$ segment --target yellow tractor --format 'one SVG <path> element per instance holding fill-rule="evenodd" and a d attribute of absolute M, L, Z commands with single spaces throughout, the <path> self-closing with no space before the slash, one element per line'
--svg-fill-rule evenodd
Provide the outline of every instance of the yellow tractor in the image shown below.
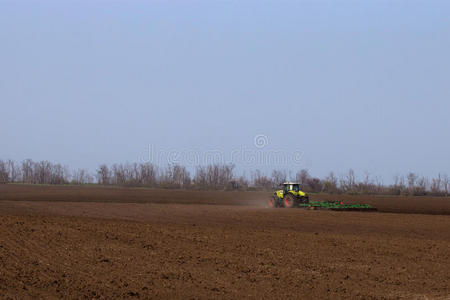
<path fill-rule="evenodd" d="M 286 182 L 282 184 L 283 188 L 274 192 L 273 196 L 269 202 L 269 206 L 275 208 L 279 207 L 283 207 L 290 208 L 297 207 L 301 204 L 309 203 L 309 196 L 305 192 L 301 191 L 298 183 L 290 182 Z"/>

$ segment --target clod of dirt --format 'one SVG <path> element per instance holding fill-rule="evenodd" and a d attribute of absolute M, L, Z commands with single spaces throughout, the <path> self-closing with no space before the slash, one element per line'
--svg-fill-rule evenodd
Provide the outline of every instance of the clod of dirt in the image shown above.
<path fill-rule="evenodd" d="M 140 294 L 137 292 L 130 291 L 126 294 L 129 296 L 134 297 L 139 297 Z"/>

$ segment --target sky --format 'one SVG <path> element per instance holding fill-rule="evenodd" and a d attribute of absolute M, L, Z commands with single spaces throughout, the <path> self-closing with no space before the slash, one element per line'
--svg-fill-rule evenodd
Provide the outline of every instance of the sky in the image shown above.
<path fill-rule="evenodd" d="M 183 163 L 192 168 L 214 156 L 225 163 L 235 163 L 237 173 L 259 169 L 268 174 L 274 168 L 294 171 L 307 168 L 313 176 L 324 177 L 331 171 L 341 175 L 352 167 L 359 177 L 366 172 L 389 182 L 395 176 L 413 171 L 426 176 L 450 173 L 450 1 L 381 1 L 320 0 L 308 1 L 132 1 L 83 0 L 73 1 L 0 1 L 0 159 L 22 159 L 45 160 L 94 171 L 100 163 L 133 162 L 151 162 L 164 166 L 170 163 Z"/>

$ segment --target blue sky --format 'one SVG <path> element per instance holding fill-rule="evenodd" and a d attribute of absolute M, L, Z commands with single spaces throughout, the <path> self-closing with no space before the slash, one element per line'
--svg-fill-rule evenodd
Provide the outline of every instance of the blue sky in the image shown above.
<path fill-rule="evenodd" d="M 99 163 L 139 162 L 149 146 L 161 152 L 174 151 L 203 154 L 209 151 L 220 151 L 227 158 L 237 149 L 287 156 L 295 152 L 302 152 L 301 160 L 294 165 L 252 164 L 235 161 L 239 172 L 258 168 L 268 172 L 273 168 L 308 169 L 315 176 L 325 176 L 330 170 L 340 174 L 352 167 L 360 175 L 367 172 L 390 181 L 394 175 L 412 171 L 428 176 L 450 172 L 450 119 L 450 1 L 99 1 L 0 1 L 0 158 L 48 160 L 79 168 L 95 169 Z M 266 135 L 268 144 L 262 149 L 253 146 L 256 135 Z"/>

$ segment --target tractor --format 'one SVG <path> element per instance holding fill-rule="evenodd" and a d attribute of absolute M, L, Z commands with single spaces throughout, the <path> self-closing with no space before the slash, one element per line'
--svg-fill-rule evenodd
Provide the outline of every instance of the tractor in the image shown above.
<path fill-rule="evenodd" d="M 273 196 L 269 202 L 269 206 L 275 208 L 279 207 L 283 207 L 290 208 L 297 207 L 301 204 L 305 204 L 309 203 L 309 196 L 304 192 L 300 190 L 300 186 L 298 183 L 290 182 L 286 182 L 282 184 L 282 189 L 278 190 L 274 192 Z"/>
<path fill-rule="evenodd" d="M 342 201 L 310 201 L 309 196 L 305 192 L 301 191 L 298 183 L 290 182 L 286 182 L 281 185 L 282 189 L 275 191 L 272 197 L 269 202 L 269 206 L 273 208 L 283 207 L 290 208 L 298 207 L 299 208 L 314 210 L 322 210 L 345 211 L 377 211 L 377 209 L 368 204 L 346 204 Z"/>

